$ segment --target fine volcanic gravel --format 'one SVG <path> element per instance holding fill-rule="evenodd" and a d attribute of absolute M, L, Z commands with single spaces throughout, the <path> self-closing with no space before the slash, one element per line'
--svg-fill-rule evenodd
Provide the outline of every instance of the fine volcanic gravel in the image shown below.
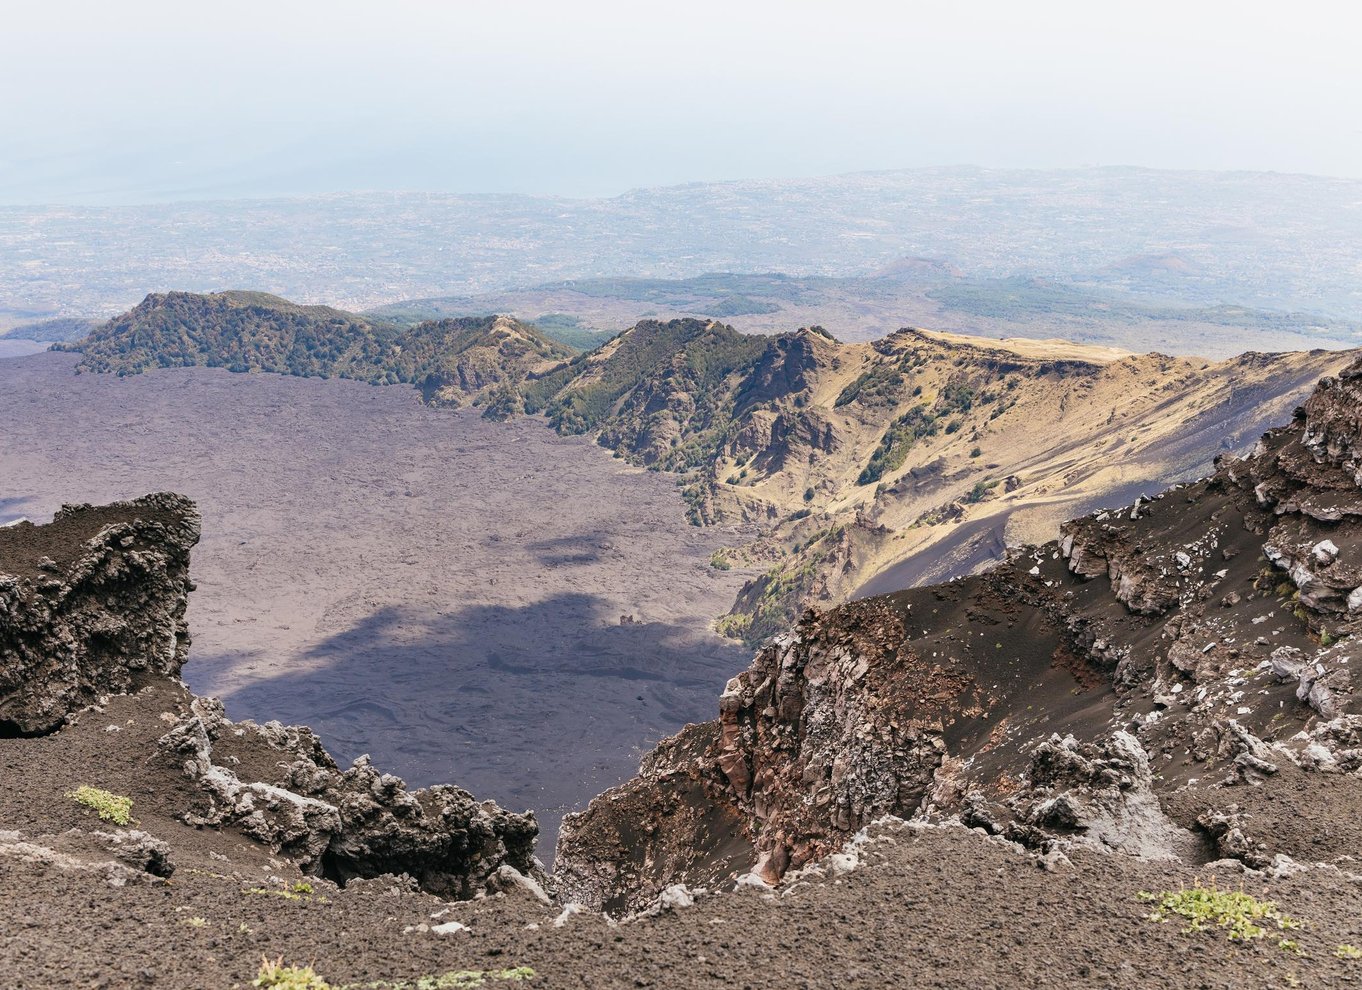
<path fill-rule="evenodd" d="M 377 764 L 417 785 L 450 781 L 513 809 L 539 813 L 547 855 L 561 814 L 634 773 L 639 753 L 686 722 L 710 718 L 725 680 L 747 664 L 747 651 L 709 631 L 713 618 L 727 609 L 746 575 L 709 568 L 711 551 L 744 538 L 738 531 L 690 527 L 673 477 L 631 468 L 583 438 L 559 438 L 539 420 L 487 423 L 474 412 L 423 408 L 410 388 L 197 369 L 162 371 L 129 378 L 72 374 L 79 355 L 48 353 L 0 361 L 0 524 L 22 515 L 43 522 L 64 502 L 105 502 L 170 489 L 192 497 L 202 509 L 204 536 L 194 555 L 189 623 L 194 640 L 184 677 L 198 693 L 222 696 L 232 717 L 310 724 L 340 761 L 370 752 Z"/>

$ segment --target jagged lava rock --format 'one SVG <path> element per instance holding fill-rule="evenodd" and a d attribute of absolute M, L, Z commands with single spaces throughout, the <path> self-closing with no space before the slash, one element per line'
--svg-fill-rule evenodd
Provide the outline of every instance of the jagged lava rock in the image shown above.
<path fill-rule="evenodd" d="M 425 891 L 452 898 L 471 898 L 507 867 L 540 883 L 546 880 L 533 854 L 538 830 L 533 814 L 511 814 L 490 801 L 479 802 L 461 788 L 441 784 L 409 793 L 401 779 L 379 771 L 364 756 L 342 772 L 311 730 L 305 727 L 231 722 L 215 699 L 196 699 L 189 714 L 162 737 L 158 748 L 198 785 L 201 800 L 185 812 L 184 821 L 192 826 L 235 826 L 254 839 L 293 859 L 305 871 L 343 884 L 354 878 L 394 874 L 410 874 Z"/>
<path fill-rule="evenodd" d="M 186 658 L 190 640 L 185 618 L 189 590 L 189 553 L 200 537 L 200 518 L 192 502 L 176 494 L 160 493 L 105 506 L 65 505 L 46 527 L 24 522 L 0 529 L 0 730 L 29 735 L 53 731 L 74 711 L 93 702 L 100 694 L 127 692 L 144 676 L 177 676 Z"/>
<path fill-rule="evenodd" d="M 44 736 L 42 743 L 86 730 L 118 696 L 166 699 L 159 721 L 135 718 L 106 728 L 110 765 L 138 767 L 131 780 L 122 769 L 124 785 L 141 795 L 158 795 L 152 802 L 185 827 L 232 831 L 295 863 L 301 870 L 339 882 L 390 874 L 408 874 L 422 889 L 445 897 L 468 898 L 521 877 L 547 882 L 533 852 L 538 826 L 532 813 L 514 814 L 450 785 L 412 791 L 362 758 L 341 771 L 310 728 L 230 722 L 217 700 L 192 697 L 178 679 L 190 643 L 185 621 L 190 550 L 200 537 L 200 516 L 190 500 L 164 493 L 102 507 L 66 506 L 45 527 L 25 524 L 0 529 L 0 723 L 9 737 Z M 130 831 L 116 835 L 14 836 L 2 854 L 99 869 L 116 880 L 131 872 L 168 877 L 176 839 Z M 112 772 L 96 758 L 72 770 L 97 781 Z M 110 852 L 122 865 L 110 873 L 105 865 Z"/>

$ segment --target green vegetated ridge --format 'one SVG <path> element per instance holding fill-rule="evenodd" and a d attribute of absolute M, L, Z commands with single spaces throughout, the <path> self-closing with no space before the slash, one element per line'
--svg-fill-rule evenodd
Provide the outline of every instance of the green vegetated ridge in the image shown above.
<path fill-rule="evenodd" d="M 377 383 L 400 382 L 398 367 L 400 329 L 396 325 L 376 322 L 351 313 L 323 306 L 301 306 L 264 293 L 232 291 L 206 295 L 178 292 L 149 295 L 141 304 L 100 327 L 68 348 L 82 352 L 81 369 L 127 375 L 156 368 L 197 366 L 222 367 L 236 372 L 261 371 L 310 377 L 342 377 Z"/>
<path fill-rule="evenodd" d="M 596 359 L 579 362 L 578 370 L 542 407 L 559 432 L 579 434 L 601 430 L 601 442 L 612 449 L 633 451 L 644 463 L 670 469 L 699 467 L 711 458 L 723 440 L 756 363 L 771 344 L 771 338 L 742 334 L 725 325 L 694 320 L 644 321 L 597 352 Z"/>
<path fill-rule="evenodd" d="M 65 349 L 82 352 L 81 370 L 129 375 L 157 368 L 201 366 L 312 377 L 340 377 L 378 384 L 415 385 L 428 403 L 446 405 L 477 404 L 493 419 L 542 412 L 562 434 L 600 433 L 602 443 L 646 465 L 664 469 L 698 468 L 722 443 L 753 381 L 753 372 L 779 339 L 746 334 L 707 320 L 646 321 L 581 354 L 530 325 L 502 315 L 425 321 L 410 328 L 327 307 L 297 305 L 268 294 L 232 291 L 207 295 L 175 292 L 155 295 Z"/>
<path fill-rule="evenodd" d="M 150 295 L 139 306 L 99 327 L 83 340 L 62 348 L 82 352 L 81 370 L 129 375 L 157 368 L 198 366 L 221 367 L 236 372 L 266 372 L 306 377 L 338 377 L 378 384 L 410 384 L 419 388 L 427 402 L 457 405 L 503 382 L 525 377 L 544 366 L 564 363 L 573 355 L 572 349 L 544 335 L 531 326 L 493 316 L 428 321 L 409 328 L 324 306 L 301 306 L 265 293 L 232 291 L 206 295 L 176 292 Z"/>

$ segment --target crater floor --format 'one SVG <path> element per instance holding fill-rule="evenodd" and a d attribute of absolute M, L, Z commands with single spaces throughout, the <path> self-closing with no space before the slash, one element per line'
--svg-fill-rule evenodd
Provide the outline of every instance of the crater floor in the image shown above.
<path fill-rule="evenodd" d="M 199 369 L 164 371 L 126 378 L 71 374 L 78 355 L 46 353 L 0 361 L 0 524 L 21 515 L 43 522 L 64 502 L 105 502 L 165 489 L 183 493 L 200 504 L 205 534 L 195 553 L 189 622 L 194 641 L 184 675 L 195 692 L 222 696 L 231 717 L 306 723 L 341 761 L 366 753 L 413 785 L 450 781 L 511 808 L 538 811 L 548 852 L 561 814 L 634 773 L 640 752 L 686 722 L 711 718 L 725 679 L 747 665 L 748 652 L 710 632 L 710 621 L 728 608 L 745 575 L 709 568 L 709 554 L 741 533 L 688 526 L 674 477 L 631 469 L 585 439 L 559 437 L 537 420 L 486 423 L 475 413 L 424 409 L 408 388 Z"/>

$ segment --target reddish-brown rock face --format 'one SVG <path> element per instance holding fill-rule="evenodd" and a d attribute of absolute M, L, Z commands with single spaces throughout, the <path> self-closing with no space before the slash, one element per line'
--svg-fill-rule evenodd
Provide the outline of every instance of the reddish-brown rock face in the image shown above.
<path fill-rule="evenodd" d="M 897 654 L 906 632 L 898 612 L 883 603 L 858 603 L 840 615 L 838 624 L 822 624 L 810 614 L 794 636 L 779 638 L 759 652 L 750 669 L 731 680 L 720 700 L 720 737 L 714 756 L 736 802 L 756 825 L 757 873 L 774 883 L 785 871 L 828 853 L 840 836 L 887 814 L 904 815 L 915 809 L 926 792 L 943 753 L 937 720 L 923 716 L 913 692 L 890 672 L 921 665 L 921 657 Z"/>

